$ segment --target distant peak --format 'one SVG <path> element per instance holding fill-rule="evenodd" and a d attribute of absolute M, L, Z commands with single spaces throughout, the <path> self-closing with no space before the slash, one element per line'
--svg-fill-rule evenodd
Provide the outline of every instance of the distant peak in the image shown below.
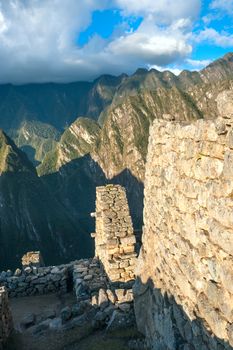
<path fill-rule="evenodd" d="M 166 70 L 162 72 L 164 76 L 175 77 L 176 75 L 172 72 L 170 70 Z"/>
<path fill-rule="evenodd" d="M 230 52 L 226 54 L 223 56 L 223 59 L 231 62 L 233 61 L 233 52 Z"/>
<path fill-rule="evenodd" d="M 148 74 L 148 70 L 144 68 L 138 68 L 134 74 L 132 75 L 145 75 L 147 72 Z"/>
<path fill-rule="evenodd" d="M 0 130 L 0 175 L 4 172 L 12 172 L 25 171 L 36 172 L 35 169 L 32 164 L 28 159 L 25 153 L 18 148 L 15 144 L 13 140 L 1 129 Z"/>
<path fill-rule="evenodd" d="M 104 74 L 98 77 L 98 78 L 94 80 L 94 83 L 100 83 L 104 84 L 107 83 L 114 81 L 118 79 L 119 78 L 113 75 L 108 74 Z"/>
<path fill-rule="evenodd" d="M 217 59 L 210 63 L 207 67 L 202 70 L 203 72 L 206 68 L 213 67 L 222 63 L 226 63 L 225 64 L 233 62 L 233 52 L 230 52 L 226 54 L 222 57 L 218 59 Z"/>

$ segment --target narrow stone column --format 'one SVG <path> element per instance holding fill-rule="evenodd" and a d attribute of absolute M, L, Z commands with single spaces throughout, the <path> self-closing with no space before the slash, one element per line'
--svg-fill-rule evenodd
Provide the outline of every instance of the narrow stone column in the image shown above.
<path fill-rule="evenodd" d="M 108 186 L 98 187 L 96 191 L 96 212 L 94 215 L 96 218 L 96 233 L 91 236 L 95 238 L 95 254 L 101 261 L 110 280 L 113 282 L 119 281 L 126 282 L 135 278 L 134 270 L 136 258 L 135 247 L 136 240 L 134 235 L 132 221 L 130 216 L 128 204 L 125 191 L 126 190 L 119 185 L 106 185 Z"/>
<path fill-rule="evenodd" d="M 5 288 L 6 287 L 0 287 L 0 350 L 3 350 L 5 344 L 13 329 L 13 321 L 9 305 L 8 296 L 7 292 Z"/>

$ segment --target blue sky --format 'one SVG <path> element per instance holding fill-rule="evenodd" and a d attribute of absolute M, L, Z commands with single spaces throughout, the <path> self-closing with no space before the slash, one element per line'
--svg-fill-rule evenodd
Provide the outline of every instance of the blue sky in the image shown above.
<path fill-rule="evenodd" d="M 177 74 L 183 69 L 199 70 L 214 60 L 233 50 L 233 0 L 210 0 L 206 1 L 196 0 L 84 0 L 0 0 L 0 58 L 1 64 L 0 83 L 7 83 L 48 82 L 46 81 L 63 82 L 79 80 L 91 80 L 102 74 L 113 74 L 117 75 L 123 72 L 131 74 L 139 67 L 163 69 L 170 69 Z"/>
<path fill-rule="evenodd" d="M 199 33 L 204 31 L 208 28 L 212 28 L 218 33 L 223 36 L 229 36 L 228 40 L 221 44 L 213 39 L 204 40 L 199 42 L 193 46 L 192 58 L 195 60 L 214 60 L 222 56 L 226 53 L 233 50 L 233 1 L 229 0 L 225 1 L 224 0 L 220 1 L 202 1 L 202 7 L 199 19 L 196 24 L 196 28 L 194 29 L 194 33 Z"/>

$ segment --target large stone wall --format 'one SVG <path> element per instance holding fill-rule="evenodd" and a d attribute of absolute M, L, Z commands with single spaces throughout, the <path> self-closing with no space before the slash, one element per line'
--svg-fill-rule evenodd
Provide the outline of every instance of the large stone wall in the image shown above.
<path fill-rule="evenodd" d="M 135 309 L 138 327 L 147 337 L 148 342 L 153 350 L 168 349 L 202 350 L 233 349 L 233 117 L 223 111 L 222 116 L 215 121 L 200 120 L 191 124 L 155 120 L 150 132 L 149 148 L 147 161 L 145 187 L 143 244 L 137 266 L 138 278 L 134 288 L 135 298 Z"/>
<path fill-rule="evenodd" d="M 102 263 L 109 278 L 112 282 L 117 281 L 126 282 L 135 278 L 134 272 L 136 259 L 135 245 L 136 241 L 133 229 L 132 221 L 130 215 L 125 189 L 119 185 L 108 185 L 106 186 L 98 187 L 96 191 L 96 212 L 94 215 L 96 218 L 96 232 L 92 235 L 95 239 L 95 255 L 99 258 Z"/>
<path fill-rule="evenodd" d="M 0 287 L 0 350 L 3 350 L 5 344 L 13 329 L 13 322 L 11 313 L 9 305 L 7 292 L 5 288 L 4 287 Z"/>

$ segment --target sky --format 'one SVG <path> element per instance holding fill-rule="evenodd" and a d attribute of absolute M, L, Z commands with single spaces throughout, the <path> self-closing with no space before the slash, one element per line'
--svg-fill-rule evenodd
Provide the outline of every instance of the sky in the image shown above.
<path fill-rule="evenodd" d="M 119 75 L 123 73 L 131 74 L 138 68 L 155 68 L 159 70 L 169 69 L 176 75 L 183 69 L 200 70 L 214 60 L 233 50 L 233 0 L 94 0 L 0 0 L 0 83 L 9 83 L 20 84 L 36 82 L 68 82 L 80 80 L 92 80 L 103 74 Z"/>

